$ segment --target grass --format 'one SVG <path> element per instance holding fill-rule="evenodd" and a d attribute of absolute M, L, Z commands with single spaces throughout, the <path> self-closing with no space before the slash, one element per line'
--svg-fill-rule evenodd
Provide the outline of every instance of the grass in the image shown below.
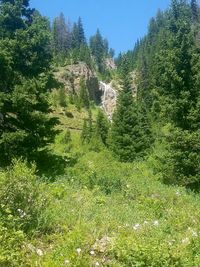
<path fill-rule="evenodd" d="M 198 208 L 200 203 L 199 196 L 178 187 L 170 187 L 162 184 L 148 167 L 146 163 L 124 164 L 116 162 L 106 150 L 99 153 L 91 152 L 84 155 L 74 167 L 69 168 L 67 173 L 54 183 L 48 184 L 46 189 L 51 199 L 51 204 L 44 215 L 49 218 L 53 232 L 33 240 L 34 246 L 41 249 L 45 255 L 39 257 L 36 252 L 29 255 L 28 261 L 31 266 L 136 266 L 199 266 L 200 262 L 199 247 L 200 249 L 199 225 L 200 213 Z"/>
<path fill-rule="evenodd" d="M 145 162 L 120 163 L 115 160 L 109 151 L 103 149 L 97 153 L 86 146 L 82 146 L 80 140 L 80 131 L 74 128 L 80 128 L 87 112 L 80 113 L 71 106 L 68 111 L 73 113 L 73 118 L 66 117 L 62 110 L 56 109 L 54 113 L 59 116 L 61 123 L 60 132 L 51 148 L 58 159 L 62 159 L 61 165 L 55 166 L 62 166 L 62 172 L 58 173 L 53 179 L 39 179 L 42 199 L 47 201 L 47 205 L 38 218 L 38 226 L 30 232 L 21 232 L 19 223 L 17 226 L 18 231 L 13 230 L 16 226 L 6 228 L 0 223 L 0 240 L 3 240 L 3 250 L 0 249 L 0 266 L 28 266 L 55 267 L 59 266 L 84 267 L 100 266 L 113 267 L 200 267 L 200 212 L 199 208 L 200 202 L 200 196 L 180 187 L 164 185 L 160 176 L 155 174 L 153 170 L 157 163 L 152 155 Z M 14 188 L 21 188 L 26 187 L 27 179 L 23 185 L 23 177 L 33 176 L 24 164 L 20 167 L 21 179 L 18 187 L 16 178 Z M 71 150 L 66 153 L 63 139 L 66 129 L 71 129 Z M 9 209 L 7 219 L 10 225 L 15 225 L 16 219 Z M 53 162 L 49 156 L 49 161 L 45 163 L 45 168 L 49 166 L 50 177 L 53 169 Z M 157 156 L 163 153 L 163 147 L 158 145 L 153 152 Z M 1 257 L 5 257 L 5 255 L 9 255 L 7 262 L 1 265 Z M 37 211 L 38 204 L 33 202 L 33 211 Z M 25 201 L 23 211 L 30 205 Z M 26 217 L 18 218 L 22 224 Z M 12 197 L 17 192 L 13 189 Z M 96 110 L 92 110 L 94 118 Z M 21 194 L 25 194 L 22 189 Z"/>

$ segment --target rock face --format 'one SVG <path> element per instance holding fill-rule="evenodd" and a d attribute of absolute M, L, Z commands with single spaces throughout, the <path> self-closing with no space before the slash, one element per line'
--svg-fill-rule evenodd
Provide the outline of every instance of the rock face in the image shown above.
<path fill-rule="evenodd" d="M 60 67 L 55 74 L 55 78 L 61 83 L 62 83 L 67 91 L 76 92 L 76 94 L 79 90 L 79 87 L 81 78 L 83 78 L 87 81 L 89 81 L 91 79 L 96 78 L 95 74 L 93 73 L 87 65 L 87 64 L 83 62 L 79 62 L 79 64 L 76 64 L 68 65 L 64 67 Z"/>
<path fill-rule="evenodd" d="M 117 95 L 117 91 L 113 88 L 112 88 L 111 84 L 107 84 L 101 81 L 99 83 L 99 89 L 102 93 L 102 97 L 101 98 L 102 102 L 102 106 L 107 115 L 108 115 L 109 119 L 112 119 L 112 117 L 114 110 L 116 106 Z"/>
<path fill-rule="evenodd" d="M 105 63 L 106 67 L 110 70 L 112 70 L 116 69 L 116 66 L 114 60 L 111 58 L 106 58 Z"/>
<path fill-rule="evenodd" d="M 80 62 L 77 64 L 68 65 L 64 67 L 60 67 L 55 74 L 54 73 L 56 79 L 63 85 L 66 91 L 74 93 L 78 93 L 80 89 L 80 82 L 81 78 L 85 79 L 88 90 L 90 97 L 90 99 L 94 101 L 96 104 L 100 104 L 101 100 L 101 92 L 99 91 L 99 87 L 98 80 L 94 72 L 93 73 L 89 67 L 88 67 L 86 63 L 82 62 Z"/>

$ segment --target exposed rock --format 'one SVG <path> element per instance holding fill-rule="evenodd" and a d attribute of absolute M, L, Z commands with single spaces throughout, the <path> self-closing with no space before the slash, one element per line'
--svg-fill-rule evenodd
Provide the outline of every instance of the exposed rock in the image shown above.
<path fill-rule="evenodd" d="M 78 64 L 69 65 L 62 67 L 59 68 L 55 74 L 55 78 L 61 83 L 62 83 L 67 91 L 76 92 L 78 92 L 81 78 L 83 78 L 87 81 L 88 81 L 97 77 L 95 75 L 87 65 L 87 64 L 83 62 L 79 62 Z"/>
<path fill-rule="evenodd" d="M 111 58 L 106 58 L 105 63 L 106 67 L 110 70 L 113 70 L 117 68 L 113 59 Z"/>
<path fill-rule="evenodd" d="M 112 241 L 112 238 L 108 237 L 109 236 L 105 236 L 103 237 L 99 240 L 98 238 L 92 247 L 93 250 L 98 252 L 101 253 L 105 253 L 107 250 Z"/>

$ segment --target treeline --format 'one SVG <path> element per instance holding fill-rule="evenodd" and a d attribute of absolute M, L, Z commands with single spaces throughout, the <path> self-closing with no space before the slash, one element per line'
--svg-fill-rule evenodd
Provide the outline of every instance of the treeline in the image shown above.
<path fill-rule="evenodd" d="M 87 63 L 91 67 L 97 68 L 95 69 L 101 73 L 106 72 L 106 66 L 105 62 L 106 58 L 114 58 L 114 49 L 109 48 L 109 44 L 107 39 L 103 37 L 98 28 L 95 35 L 91 36 L 88 43 L 85 35 L 85 31 L 83 26 L 81 18 L 79 17 L 77 22 L 73 23 L 73 25 L 68 21 L 67 23 L 63 13 L 62 12 L 59 16 L 54 19 L 52 27 L 52 34 L 53 38 L 52 45 L 55 61 L 56 60 L 60 63 L 62 62 L 71 64 L 72 63 L 76 63 L 79 61 L 83 61 Z"/>
<path fill-rule="evenodd" d="M 166 12 L 158 11 L 156 17 L 151 19 L 147 35 L 142 39 L 136 43 L 134 50 L 118 57 L 117 62 L 119 71 L 124 68 L 124 57 L 128 65 L 129 71 L 136 70 L 138 75 L 138 101 L 144 103 L 152 119 L 152 123 L 160 130 L 165 128 L 165 134 L 157 136 L 166 144 L 166 154 L 158 159 L 160 159 L 163 170 L 164 181 L 168 183 L 175 183 L 195 187 L 200 183 L 200 82 L 200 41 L 199 37 L 200 31 L 200 9 L 196 0 L 190 2 L 183 0 L 172 0 L 170 8 Z"/>

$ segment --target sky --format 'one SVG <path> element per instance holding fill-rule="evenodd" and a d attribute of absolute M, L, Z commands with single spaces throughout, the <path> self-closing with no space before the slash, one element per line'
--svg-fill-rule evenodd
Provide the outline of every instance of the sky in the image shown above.
<path fill-rule="evenodd" d="M 150 18 L 156 15 L 158 9 L 165 10 L 170 4 L 170 0 L 55 0 L 30 0 L 31 6 L 39 10 L 42 15 L 49 17 L 51 21 L 62 12 L 63 12 L 66 18 L 69 18 L 72 23 L 77 20 L 80 15 L 83 23 L 86 36 L 88 38 L 95 33 L 98 27 L 103 37 L 108 39 L 110 47 L 115 48 L 116 53 L 123 52 L 133 48 L 135 42 L 146 34 Z"/>

